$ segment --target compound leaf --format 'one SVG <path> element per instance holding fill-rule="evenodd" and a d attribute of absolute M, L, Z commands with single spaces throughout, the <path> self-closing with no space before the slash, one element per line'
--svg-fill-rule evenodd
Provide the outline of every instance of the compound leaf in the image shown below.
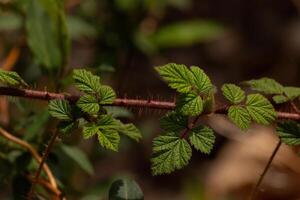
<path fill-rule="evenodd" d="M 192 86 L 191 82 L 192 78 L 192 75 L 188 68 L 184 65 L 177 64 L 173 63 L 169 63 L 169 64 L 162 66 L 155 67 L 156 70 L 164 80 L 168 83 L 171 88 L 175 89 L 179 92 L 184 93 L 191 91 Z"/>
<path fill-rule="evenodd" d="M 76 69 L 74 70 L 73 71 L 73 78 L 75 82 L 76 87 L 81 91 L 86 93 L 91 94 L 99 93 L 100 91 L 101 86 L 100 81 L 100 77 L 92 74 L 92 73 L 86 70 L 82 69 Z"/>
<path fill-rule="evenodd" d="M 264 77 L 265 78 L 258 79 L 254 79 L 249 81 L 243 82 L 247 85 L 250 86 L 251 89 L 256 91 L 265 93 L 266 94 L 282 94 L 284 90 L 283 86 L 279 83 L 273 79 Z"/>
<path fill-rule="evenodd" d="M 212 129 L 206 126 L 198 126 L 200 127 L 193 128 L 190 133 L 189 140 L 192 146 L 193 144 L 194 148 L 202 152 L 207 154 L 210 153 L 213 148 L 214 143 L 215 141 L 215 137 Z"/>
<path fill-rule="evenodd" d="M 244 107 L 240 106 L 230 106 L 229 110 L 228 111 L 228 116 L 240 129 L 245 130 L 249 128 L 251 122 L 251 118 L 248 112 Z"/>
<path fill-rule="evenodd" d="M 179 137 L 174 133 L 170 133 L 168 134 L 163 136 L 159 136 L 154 139 L 153 142 L 153 155 L 151 160 L 152 164 L 152 171 L 153 175 L 168 174 L 174 171 L 175 170 L 180 169 L 187 165 L 192 155 L 192 151 L 190 146 L 188 142 L 184 139 Z"/>
<path fill-rule="evenodd" d="M 48 109 L 51 116 L 61 120 L 72 120 L 71 108 L 69 102 L 65 100 L 51 100 L 49 103 L 49 109 Z"/>
<path fill-rule="evenodd" d="M 247 96 L 246 104 L 246 108 L 248 111 L 252 119 L 259 124 L 268 125 L 275 120 L 277 115 L 274 108 L 270 102 L 265 97 L 260 94 L 252 94 Z"/>
<path fill-rule="evenodd" d="M 78 101 L 77 101 L 76 105 L 83 111 L 90 114 L 97 114 L 100 108 L 100 106 L 95 96 L 89 95 L 82 95 Z"/>
<path fill-rule="evenodd" d="M 0 69 L 0 82 L 1 82 L 6 85 L 11 86 L 23 86 L 27 87 L 28 85 L 16 72 L 3 70 L 4 69 Z"/>
<path fill-rule="evenodd" d="M 198 95 L 194 93 L 189 93 L 185 94 L 182 94 L 180 95 L 176 104 L 178 111 L 184 115 L 191 116 L 195 116 L 201 114 L 203 110 L 203 103 L 202 98 Z"/>
<path fill-rule="evenodd" d="M 300 124 L 294 121 L 286 121 L 284 122 L 280 122 L 278 125 L 277 129 L 277 133 L 281 140 L 283 142 L 288 145 L 294 146 L 295 145 L 299 145 L 300 143 Z"/>
<path fill-rule="evenodd" d="M 233 104 L 238 104 L 242 102 L 245 98 L 245 92 L 239 87 L 234 84 L 224 84 L 221 89 L 225 98 Z"/>
<path fill-rule="evenodd" d="M 181 115 L 181 114 L 174 111 L 168 113 L 160 120 L 160 124 L 163 129 L 168 132 L 170 131 L 173 132 L 182 130 L 186 128 L 188 124 L 188 117 L 186 116 Z"/>

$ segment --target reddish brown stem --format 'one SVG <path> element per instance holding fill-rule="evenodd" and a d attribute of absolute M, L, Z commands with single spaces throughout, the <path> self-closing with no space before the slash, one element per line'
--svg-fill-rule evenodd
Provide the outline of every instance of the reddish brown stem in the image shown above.
<path fill-rule="evenodd" d="M 7 87 L 0 87 L 0 96 L 2 95 L 20 97 L 32 99 L 46 100 L 59 99 L 63 99 L 67 100 L 71 102 L 76 102 L 80 96 L 76 95 L 65 94 L 59 93 L 53 93 L 46 91 L 31 90 L 27 89 L 22 89 Z M 146 100 L 121 98 L 117 98 L 112 104 L 109 104 L 109 106 L 135 107 L 151 108 L 156 109 L 172 110 L 175 109 L 175 102 L 149 100 Z M 278 112 L 277 113 L 278 118 L 296 120 L 300 120 L 300 114 L 296 113 Z M 213 113 L 220 114 L 226 114 L 228 110 L 228 106 L 224 106 L 216 109 Z"/>
<path fill-rule="evenodd" d="M 51 149 L 55 142 L 57 136 L 59 132 L 56 130 L 53 134 L 49 142 L 49 143 L 46 148 L 43 156 L 38 169 L 37 170 L 34 177 L 34 181 L 32 183 L 31 188 L 28 194 L 28 200 L 29 200 L 33 199 L 35 187 L 36 184 L 39 179 L 42 169 L 47 159 Z"/>

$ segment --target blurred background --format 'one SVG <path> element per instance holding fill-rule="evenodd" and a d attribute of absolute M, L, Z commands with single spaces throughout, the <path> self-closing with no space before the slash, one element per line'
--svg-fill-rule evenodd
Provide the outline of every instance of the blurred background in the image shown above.
<path fill-rule="evenodd" d="M 153 67 L 171 62 L 199 66 L 208 74 L 215 85 L 219 88 L 224 82 L 238 83 L 244 80 L 268 76 L 287 86 L 300 86 L 300 0 L 254 0 L 250 1 L 232 0 L 223 1 L 219 0 L 65 0 L 63 4 L 66 27 L 53 23 L 51 12 L 50 4 L 44 8 L 33 0 L 30 6 L 20 0 L 0 0 L 0 58 L 1 68 L 18 72 L 35 89 L 76 93 L 75 88 L 68 86 L 72 83 L 70 72 L 75 68 L 87 68 L 101 76 L 103 82 L 112 86 L 120 97 L 174 101 L 175 95 L 159 77 Z M 257 180 L 278 140 L 273 129 L 254 125 L 247 134 L 243 133 L 225 118 L 217 115 L 201 119 L 215 129 L 217 138 L 216 145 L 212 153 L 208 156 L 195 151 L 189 166 L 170 175 L 152 177 L 150 167 L 151 147 L 152 139 L 161 132 L 157 119 L 163 115 L 166 111 L 137 109 L 120 109 L 114 108 L 113 112 L 123 120 L 135 122 L 142 132 L 143 138 L 139 144 L 122 138 L 120 153 L 113 153 L 100 148 L 95 138 L 83 141 L 79 131 L 70 137 L 61 137 L 51 153 L 48 162 L 68 198 L 84 200 L 106 199 L 109 186 L 112 180 L 125 176 L 135 179 L 142 189 L 147 200 L 226 200 L 234 200 L 247 199 L 253 185 Z M 48 114 L 45 102 L 0 97 L 0 124 L 17 136 L 31 143 L 42 153 L 51 130 L 55 124 Z M 267 200 L 286 200 L 300 199 L 300 160 L 295 149 L 291 149 L 283 145 L 263 183 L 256 199 Z M 16 173 L 19 164 L 26 170 L 35 168 L 27 154 L 0 138 L 0 178 L 1 182 L 0 199 L 8 199 L 25 184 Z M 87 162 L 80 162 L 76 157 L 78 150 Z M 222 105 L 223 99 L 217 96 L 217 103 Z M 60 57 L 63 53 L 68 53 L 67 58 Z"/>

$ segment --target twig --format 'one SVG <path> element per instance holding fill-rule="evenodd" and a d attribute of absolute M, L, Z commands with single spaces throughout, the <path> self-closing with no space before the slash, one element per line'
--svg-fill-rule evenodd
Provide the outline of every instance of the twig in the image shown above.
<path fill-rule="evenodd" d="M 270 167 L 272 162 L 278 151 L 282 143 L 280 139 L 279 140 L 279 141 L 276 146 L 272 153 L 271 157 L 269 159 L 267 164 L 264 169 L 264 170 L 260 176 L 260 177 L 257 182 L 253 188 L 253 189 L 250 196 L 249 200 L 254 200 L 260 186 L 266 174 Z"/>
<path fill-rule="evenodd" d="M 61 196 L 61 192 L 56 188 L 55 188 L 50 184 L 49 183 L 49 182 L 43 179 L 41 179 L 35 180 L 34 177 L 28 176 L 27 174 L 26 178 L 32 182 L 34 182 L 34 181 L 39 184 L 41 185 L 49 191 L 56 195 L 57 196 Z"/>
<path fill-rule="evenodd" d="M 19 145 L 30 152 L 35 159 L 36 159 L 38 163 L 41 163 L 42 159 L 40 156 L 32 146 L 28 143 L 27 142 L 20 139 L 12 135 L 5 130 L 0 127 L 0 135 L 1 135 L 10 141 L 11 141 Z M 56 189 L 57 191 L 57 184 L 55 179 L 50 169 L 46 163 L 44 166 L 43 164 L 43 169 L 45 172 L 47 176 L 52 187 Z"/>
<path fill-rule="evenodd" d="M 74 103 L 79 99 L 80 95 L 74 95 L 58 93 L 54 93 L 46 91 L 42 91 L 25 89 L 21 89 L 9 87 L 0 87 L 0 96 L 2 95 L 20 97 L 26 98 L 43 100 L 64 99 Z M 111 106 L 134 107 L 138 107 L 158 109 L 171 110 L 175 109 L 175 103 L 173 102 L 164 101 L 146 100 L 121 98 L 117 98 L 112 104 L 106 104 L 107 106 Z M 278 112 L 277 113 L 278 118 L 296 120 L 300 120 L 300 114 L 296 113 Z M 226 114 L 228 110 L 228 106 L 224 106 L 216 109 L 213 113 L 220 114 Z"/>
<path fill-rule="evenodd" d="M 33 197 L 35 186 L 38 180 L 41 173 L 41 171 L 44 165 L 52 147 L 54 143 L 59 132 L 56 130 L 52 136 L 46 148 L 43 156 L 39 166 L 35 174 L 34 181 L 32 183 L 31 188 L 28 194 L 28 200 L 31 200 Z"/>

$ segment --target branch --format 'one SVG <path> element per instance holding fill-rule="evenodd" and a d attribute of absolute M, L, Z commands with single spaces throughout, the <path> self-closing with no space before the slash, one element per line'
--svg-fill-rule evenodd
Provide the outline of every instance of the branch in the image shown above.
<path fill-rule="evenodd" d="M 28 150 L 37 161 L 39 163 L 41 163 L 42 159 L 40 156 L 32 146 L 28 143 L 27 142 L 20 139 L 12 135 L 0 127 L 0 135 L 1 135 L 7 139 L 21 146 L 25 149 Z M 50 169 L 46 163 L 44 166 L 43 164 L 43 168 L 48 177 L 50 183 L 52 187 L 56 189 L 57 191 L 57 184 L 53 175 Z"/>
<path fill-rule="evenodd" d="M 9 87 L 0 87 L 0 96 L 2 95 L 19 97 L 33 99 L 44 100 L 63 99 L 70 101 L 71 103 L 75 103 L 79 99 L 80 95 L 74 95 L 59 93 L 53 93 L 46 91 L 42 91 L 25 89 L 21 89 Z M 111 104 L 108 105 L 111 106 L 130 107 L 149 108 L 156 109 L 171 110 L 175 109 L 175 102 L 161 101 L 149 100 L 145 100 L 121 98 L 118 98 Z M 298 113 L 277 112 L 277 117 L 283 119 L 300 120 L 300 114 Z M 228 106 L 224 106 L 216 109 L 213 113 L 220 114 L 226 114 L 228 110 Z"/>
<path fill-rule="evenodd" d="M 272 153 L 271 157 L 270 157 L 266 166 L 264 170 L 259 179 L 253 188 L 253 189 L 250 196 L 250 200 L 254 200 L 260 186 L 266 174 L 270 167 L 272 162 L 278 151 L 282 143 L 280 139 L 279 140 L 279 141 L 276 146 Z"/>
<path fill-rule="evenodd" d="M 54 144 L 54 143 L 59 132 L 56 130 L 52 136 L 49 142 L 49 143 L 46 148 L 43 156 L 40 163 L 35 175 L 34 180 L 32 183 L 31 188 L 28 194 L 28 199 L 31 200 L 33 197 L 33 195 L 36 183 L 38 182 L 41 171 L 47 159 L 51 149 Z"/>

